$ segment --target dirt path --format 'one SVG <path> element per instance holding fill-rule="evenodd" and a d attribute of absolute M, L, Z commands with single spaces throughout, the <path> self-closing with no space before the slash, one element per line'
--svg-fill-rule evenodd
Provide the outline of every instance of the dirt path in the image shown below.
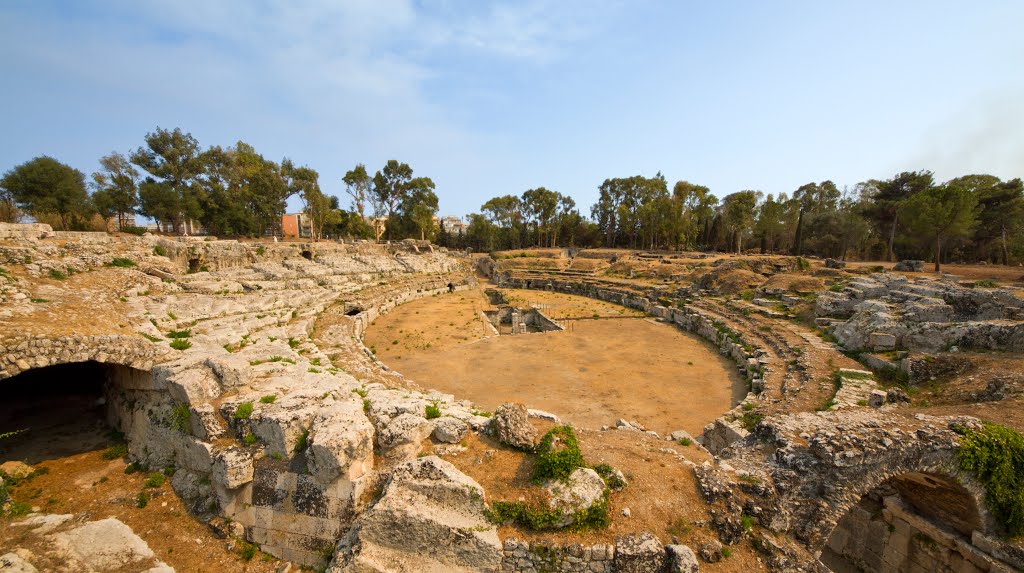
<path fill-rule="evenodd" d="M 492 410 L 505 401 L 522 401 L 531 407 L 553 412 L 565 420 L 589 429 L 612 424 L 619 418 L 635 420 L 661 433 L 681 429 L 697 435 L 703 426 L 731 408 L 747 391 L 734 366 L 699 338 L 648 318 L 630 318 L 621 307 L 577 296 L 529 291 L 523 297 L 543 302 L 555 316 L 615 317 L 572 321 L 569 331 L 482 338 L 485 328 L 478 312 L 487 304 L 479 290 L 419 300 L 402 306 L 377 320 L 366 332 L 365 342 L 384 363 L 422 385 L 473 401 L 480 408 Z M 511 291 L 511 299 L 517 299 L 517 291 Z"/>

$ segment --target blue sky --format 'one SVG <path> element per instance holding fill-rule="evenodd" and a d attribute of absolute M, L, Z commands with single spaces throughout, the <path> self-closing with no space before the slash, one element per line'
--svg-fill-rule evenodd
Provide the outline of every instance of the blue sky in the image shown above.
<path fill-rule="evenodd" d="M 1006 1 L 631 1 L 525 0 L 514 2 L 377 0 L 320 2 L 176 0 L 163 2 L 6 0 L 0 4 L 0 127 L 0 171 L 45 153 L 88 173 L 98 168 L 97 158 L 113 150 L 127 152 L 141 145 L 144 134 L 158 126 L 189 131 L 205 146 L 246 141 L 270 159 L 286 157 L 319 170 L 322 189 L 348 203 L 340 177 L 357 162 L 376 170 L 395 157 L 436 182 L 443 215 L 475 212 L 486 199 L 542 186 L 573 196 L 586 214 L 604 178 L 663 172 L 671 184 L 681 179 L 708 185 L 718 197 L 744 189 L 790 193 L 805 182 L 831 179 L 841 186 L 906 170 L 929 169 L 941 180 L 979 171 L 1005 178 L 1024 176 L 1024 42 L 1019 38 L 1024 2 Z"/>

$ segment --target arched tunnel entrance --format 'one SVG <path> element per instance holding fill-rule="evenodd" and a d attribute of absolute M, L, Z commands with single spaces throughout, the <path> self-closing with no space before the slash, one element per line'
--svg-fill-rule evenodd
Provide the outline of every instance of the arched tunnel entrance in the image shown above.
<path fill-rule="evenodd" d="M 11 378 L 0 380 L 0 436 L 0 463 L 15 460 L 32 465 L 43 461 L 52 460 L 107 447 L 120 439 L 115 432 L 121 413 L 110 405 L 124 402 L 112 399 L 114 394 L 121 393 L 130 381 L 149 377 L 149 373 L 124 366 L 89 361 L 56 365 L 28 370 Z"/>
<path fill-rule="evenodd" d="M 985 571 L 971 547 L 972 532 L 984 530 L 983 517 L 974 496 L 953 477 L 929 473 L 906 473 L 887 480 L 870 491 L 840 519 L 821 554 L 820 561 L 835 573 L 874 572 L 939 572 L 954 571 L 968 573 Z"/>

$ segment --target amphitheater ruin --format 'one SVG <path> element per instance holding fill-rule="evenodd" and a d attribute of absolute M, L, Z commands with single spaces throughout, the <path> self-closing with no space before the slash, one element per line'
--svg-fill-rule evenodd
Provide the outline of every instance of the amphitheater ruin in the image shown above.
<path fill-rule="evenodd" d="M 1002 463 L 1017 475 L 992 477 L 964 454 L 996 431 L 1024 431 L 1024 279 L 1019 268 L 949 267 L 943 276 L 874 263 L 841 263 L 793 257 L 612 250 L 545 249 L 488 255 L 448 251 L 425 242 L 261 242 L 52 231 L 48 226 L 0 224 L 0 561 L 0 571 L 131 571 L 534 572 L 857 571 L 974 573 L 1024 571 L 1022 494 L 997 489 L 1024 476 L 1024 458 Z"/>

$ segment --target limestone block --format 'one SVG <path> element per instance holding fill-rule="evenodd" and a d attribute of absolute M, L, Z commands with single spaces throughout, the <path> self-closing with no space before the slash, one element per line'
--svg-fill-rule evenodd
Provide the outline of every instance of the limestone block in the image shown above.
<path fill-rule="evenodd" d="M 887 393 L 884 391 L 875 389 L 871 391 L 868 401 L 869 406 L 874 408 L 878 408 L 882 406 L 886 403 L 887 397 Z"/>
<path fill-rule="evenodd" d="M 458 443 L 468 434 L 469 426 L 465 423 L 455 418 L 446 416 L 437 420 L 434 426 L 433 434 L 434 439 L 440 442 L 452 444 Z"/>
<path fill-rule="evenodd" d="M 138 562 L 154 558 L 154 554 L 147 544 L 126 525 L 114 517 L 86 523 L 81 526 L 65 532 L 54 534 L 54 541 L 91 569 L 103 571 L 108 570 L 119 570 Z"/>
<path fill-rule="evenodd" d="M 704 428 L 702 445 L 712 453 L 716 455 L 733 443 L 746 438 L 750 434 L 736 422 L 730 422 L 720 418 Z"/>
<path fill-rule="evenodd" d="M 696 556 L 690 547 L 683 545 L 667 545 L 666 549 L 668 556 L 668 573 L 698 573 L 699 569 L 699 564 Z"/>
<path fill-rule="evenodd" d="M 237 447 L 232 446 L 219 452 L 214 456 L 213 471 L 213 479 L 218 483 L 229 489 L 235 489 L 253 480 L 253 461 L 251 456 L 243 450 Z"/>
<path fill-rule="evenodd" d="M 37 568 L 14 552 L 0 555 L 0 572 L 9 573 L 38 573 Z"/>
<path fill-rule="evenodd" d="M 419 563 L 424 571 L 495 571 L 501 562 L 502 548 L 495 527 L 486 520 L 482 487 L 452 465 L 432 455 L 399 465 L 394 469 L 379 501 L 358 519 L 351 533 L 339 546 L 339 554 L 332 571 L 361 571 L 382 556 L 386 556 L 389 562 Z"/>
<path fill-rule="evenodd" d="M 869 335 L 869 345 L 876 351 L 890 351 L 895 349 L 896 345 L 896 337 L 892 334 L 880 332 L 874 332 Z"/>
<path fill-rule="evenodd" d="M 701 546 L 700 551 L 700 556 L 705 562 L 714 563 L 721 561 L 723 557 L 723 544 L 716 540 L 713 540 Z"/>
<path fill-rule="evenodd" d="M 530 449 L 534 447 L 537 436 L 536 430 L 529 421 L 527 408 L 523 404 L 517 403 L 508 403 L 500 406 L 495 413 L 491 420 L 491 426 L 499 442 L 521 449 Z"/>
<path fill-rule="evenodd" d="M 392 420 L 378 433 L 377 440 L 378 445 L 391 457 L 399 457 L 410 454 L 414 455 L 418 452 L 421 442 L 431 434 L 432 424 L 427 420 L 419 415 L 406 413 L 400 415 Z"/>
<path fill-rule="evenodd" d="M 621 573 L 645 573 L 653 571 L 661 571 L 665 562 L 665 549 L 658 539 L 648 532 L 639 535 L 623 536 L 616 539 L 616 549 L 614 561 L 616 570 Z"/>
<path fill-rule="evenodd" d="M 253 375 L 251 366 L 246 359 L 239 357 L 230 355 L 226 356 L 210 356 L 204 363 L 212 370 L 219 380 L 221 385 L 224 389 L 247 385 L 252 379 Z"/>
<path fill-rule="evenodd" d="M 559 527 L 565 527 L 573 523 L 575 513 L 588 508 L 603 501 L 606 485 L 604 481 L 592 468 L 579 468 L 572 473 L 564 483 L 558 480 L 551 480 L 544 484 L 550 495 L 549 505 L 553 509 L 557 509 L 562 512 L 562 516 L 555 524 Z"/>
<path fill-rule="evenodd" d="M 308 440 L 308 448 L 305 454 L 310 472 L 320 483 L 326 484 L 344 476 L 350 480 L 361 478 L 373 466 L 373 438 L 374 428 L 362 412 L 361 404 L 352 399 L 340 402 L 334 402 L 331 406 L 320 411 L 312 418 Z"/>
<path fill-rule="evenodd" d="M 215 409 L 211 404 L 200 404 L 192 408 L 193 415 L 190 420 L 191 430 L 198 437 L 204 440 L 211 441 L 223 436 L 225 432 L 222 422 Z"/>
<path fill-rule="evenodd" d="M 180 371 L 166 378 L 168 390 L 173 399 L 179 403 L 197 404 L 217 398 L 221 393 L 220 385 L 209 369 L 200 367 L 201 368 L 191 368 Z"/>

